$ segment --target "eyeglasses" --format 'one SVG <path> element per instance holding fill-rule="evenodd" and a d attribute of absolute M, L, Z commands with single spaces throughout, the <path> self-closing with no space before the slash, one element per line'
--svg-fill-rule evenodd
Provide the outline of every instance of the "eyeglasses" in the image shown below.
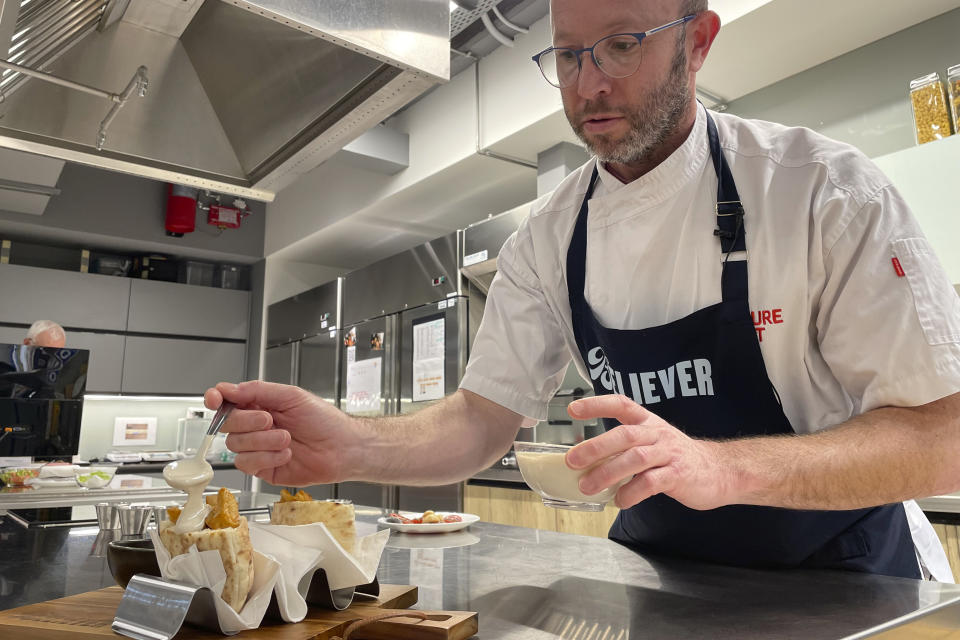
<path fill-rule="evenodd" d="M 582 55 L 586 52 L 590 52 L 598 68 L 608 76 L 614 78 L 623 78 L 634 74 L 639 68 L 641 61 L 641 46 L 644 39 L 661 31 L 684 24 L 694 19 L 696 15 L 692 14 L 642 33 L 628 33 L 614 34 L 598 40 L 593 46 L 580 49 L 551 47 L 535 55 L 532 59 L 538 66 L 547 82 L 558 88 L 565 88 L 574 84 L 578 79 L 582 66 Z"/>

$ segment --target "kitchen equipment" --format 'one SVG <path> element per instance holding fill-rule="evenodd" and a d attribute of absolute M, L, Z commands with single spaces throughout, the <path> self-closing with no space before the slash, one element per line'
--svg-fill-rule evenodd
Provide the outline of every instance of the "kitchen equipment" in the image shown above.
<path fill-rule="evenodd" d="M 58 77 L 83 79 L 84 83 L 117 92 L 140 64 L 148 68 L 151 82 L 146 99 L 123 111 L 102 152 L 96 146 L 96 123 L 103 119 L 104 103 L 55 84 L 31 80 L 23 73 L 4 75 L 0 90 L 5 97 L 3 146 L 157 180 L 265 201 L 430 88 L 450 79 L 451 20 L 448 0 L 309 0 L 249 0 L 242 2 L 156 2 L 149 0 L 86 3 L 72 11 L 40 11 L 33 2 L 15 3 L 3 13 L 4 26 L 19 37 L 6 41 L 4 55 Z M 156 6 L 183 7 L 166 11 Z"/>
<path fill-rule="evenodd" d="M 214 286 L 226 289 L 245 290 L 249 290 L 249 268 L 243 265 L 217 264 L 215 274 Z"/>
<path fill-rule="evenodd" d="M 465 369 L 468 353 L 469 304 L 462 294 L 458 268 L 460 233 L 451 233 L 348 274 L 343 280 L 342 325 L 340 331 L 340 389 L 338 406 L 349 414 L 372 416 L 414 413 L 455 392 Z M 427 509 L 462 511 L 462 483 L 437 487 L 397 487 L 354 482 L 337 485 L 337 496 L 362 504 L 396 510 L 423 511 Z M 369 367 L 376 361 L 379 373 Z"/>
<path fill-rule="evenodd" d="M 106 557 L 109 543 L 116 539 L 119 534 L 118 530 L 112 529 L 101 529 L 96 536 L 89 552 L 89 557 L 100 558 Z"/>
<path fill-rule="evenodd" d="M 153 517 L 153 523 L 155 528 L 159 529 L 160 524 L 169 518 L 167 511 L 167 507 L 157 506 L 152 507 Z"/>
<path fill-rule="evenodd" d="M 524 442 L 515 441 L 514 448 L 519 468 L 523 478 L 530 488 L 540 495 L 544 504 L 551 507 L 581 511 L 603 511 L 605 504 L 615 496 L 619 487 L 628 482 L 629 478 L 596 494 L 586 495 L 579 490 L 579 479 L 590 469 L 574 470 L 566 465 L 565 456 L 572 447 L 561 445 Z"/>
<path fill-rule="evenodd" d="M 172 282 L 176 282 L 178 278 L 178 268 L 176 262 L 165 256 L 152 255 L 134 258 L 132 272 L 134 277 L 138 277 L 144 279 Z"/>
<path fill-rule="evenodd" d="M 207 431 L 207 436 L 216 435 L 236 406 L 234 403 L 224 400 L 221 404 L 213 418 Z"/>
<path fill-rule="evenodd" d="M 179 451 L 148 451 L 141 453 L 142 460 L 149 463 L 156 462 L 167 462 L 180 459 L 184 457 L 183 453 Z"/>
<path fill-rule="evenodd" d="M 130 256 L 107 254 L 96 252 L 91 252 L 90 265 L 90 273 L 120 277 L 124 277 L 129 276 L 133 266 L 133 261 Z"/>
<path fill-rule="evenodd" d="M 150 517 L 152 514 L 152 507 L 148 505 L 118 505 L 117 509 L 119 520 L 121 536 L 143 536 L 146 532 Z"/>
<path fill-rule="evenodd" d="M 186 260 L 179 263 L 178 282 L 186 284 L 212 287 L 214 283 L 215 264 L 197 261 Z"/>
<path fill-rule="evenodd" d="M 112 451 L 105 454 L 105 456 L 109 461 L 117 463 L 134 463 L 143 461 L 141 453 L 135 452 Z"/>
<path fill-rule="evenodd" d="M 114 530 L 119 529 L 119 512 L 116 504 L 104 502 L 95 505 L 97 521 L 98 526 L 102 530 Z"/>
<path fill-rule="evenodd" d="M 14 637 L 20 640 L 48 640 L 52 632 L 76 640 L 101 640 L 116 636 L 112 628 L 125 592 L 119 587 L 110 587 L 60 599 L 7 610 L 0 612 L 0 635 Z M 282 625 L 266 624 L 259 629 L 243 632 L 243 637 L 269 639 L 281 637 L 290 640 L 323 640 L 342 635 L 352 622 L 387 613 L 401 612 L 417 602 L 417 588 L 412 586 L 381 585 L 379 597 L 354 602 L 345 612 L 311 607 L 302 622 Z M 465 640 L 476 634 L 478 628 L 476 612 L 425 611 L 429 618 L 423 621 L 407 618 L 389 620 L 371 625 L 352 637 L 358 640 L 365 638 L 389 638 L 397 640 Z M 177 640 L 198 640 L 211 637 L 209 631 L 190 626 L 180 627 L 180 622 L 168 615 L 176 609 L 177 595 L 171 590 L 169 597 L 154 604 L 162 611 L 155 621 L 164 628 L 174 626 L 167 621 L 172 619 L 180 631 L 176 636 Z M 137 588 L 145 578 L 133 577 L 127 589 Z M 171 638 L 170 634 L 156 633 L 157 640 Z M 187 606 L 193 598 L 192 592 L 186 599 Z M 182 594 L 192 590 L 180 589 Z"/>
<path fill-rule="evenodd" d="M 264 354 L 264 379 L 273 382 L 297 385 L 336 406 L 341 385 L 341 373 L 340 360 L 343 355 L 338 329 L 341 318 L 341 303 L 342 277 L 269 306 L 267 314 L 267 348 Z M 308 490 L 315 499 L 335 498 L 334 485 L 315 485 Z M 279 493 L 280 488 L 262 481 L 262 491 Z"/>
<path fill-rule="evenodd" d="M 210 425 L 211 420 L 206 418 L 180 418 L 178 421 L 178 451 L 186 455 L 194 455 L 201 444 Z"/>
<path fill-rule="evenodd" d="M 69 459 L 79 451 L 80 428 L 90 352 L 84 349 L 64 348 L 52 348 L 0 343 L 0 456 L 31 456 L 35 461 Z"/>
<path fill-rule="evenodd" d="M 135 574 L 140 574 L 157 577 L 161 576 L 152 541 L 150 538 L 145 539 L 123 540 L 113 540 L 107 544 L 107 561 L 110 572 L 117 584 L 124 589 Z"/>

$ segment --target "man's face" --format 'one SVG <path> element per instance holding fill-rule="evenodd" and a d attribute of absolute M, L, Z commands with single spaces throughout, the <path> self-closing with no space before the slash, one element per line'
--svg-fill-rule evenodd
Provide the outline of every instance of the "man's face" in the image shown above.
<path fill-rule="evenodd" d="M 642 43 L 642 60 L 637 73 L 625 78 L 611 78 L 598 69 L 590 55 L 584 53 L 579 80 L 571 86 L 561 90 L 565 113 L 576 134 L 601 161 L 628 164 L 646 160 L 669 135 L 674 132 L 691 100 L 690 80 L 682 38 L 684 26 L 677 26 L 649 37 Z M 615 33 L 639 33 L 680 18 L 680 1 L 674 0 L 551 0 L 554 46 L 580 48 L 591 46 L 599 39 Z"/>

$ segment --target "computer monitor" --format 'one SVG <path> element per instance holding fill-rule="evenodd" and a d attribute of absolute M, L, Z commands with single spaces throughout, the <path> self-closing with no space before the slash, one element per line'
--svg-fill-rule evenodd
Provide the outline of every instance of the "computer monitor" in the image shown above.
<path fill-rule="evenodd" d="M 15 456 L 29 456 L 39 460 L 52 460 L 69 459 L 78 452 L 83 400 L 89 364 L 89 351 L 84 349 L 52 348 L 0 343 L 0 457 Z"/>

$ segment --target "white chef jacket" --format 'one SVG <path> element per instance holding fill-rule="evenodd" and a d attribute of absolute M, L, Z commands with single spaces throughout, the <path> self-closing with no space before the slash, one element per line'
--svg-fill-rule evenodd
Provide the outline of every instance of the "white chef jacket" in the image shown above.
<path fill-rule="evenodd" d="M 803 435 L 833 426 L 864 412 L 883 406 L 918 406 L 960 391 L 960 300 L 903 198 L 878 168 L 858 150 L 808 130 L 714 113 L 724 153 L 733 173 L 745 210 L 750 307 L 767 371 L 794 431 Z M 692 132 L 683 145 L 651 172 L 625 185 L 599 165 L 600 180 L 589 203 L 585 295 L 599 322 L 608 328 L 634 330 L 670 323 L 721 301 L 721 249 L 715 236 L 717 179 L 708 148 L 705 110 L 701 105 Z M 576 218 L 596 161 L 592 160 L 568 176 L 553 193 L 536 200 L 527 219 L 503 247 L 470 360 L 460 386 L 533 420 L 542 420 L 572 358 L 584 380 L 590 379 L 574 339 L 566 281 L 566 256 Z M 914 504 L 906 508 L 921 561 L 939 580 L 952 582 L 949 564 L 930 524 Z"/>

